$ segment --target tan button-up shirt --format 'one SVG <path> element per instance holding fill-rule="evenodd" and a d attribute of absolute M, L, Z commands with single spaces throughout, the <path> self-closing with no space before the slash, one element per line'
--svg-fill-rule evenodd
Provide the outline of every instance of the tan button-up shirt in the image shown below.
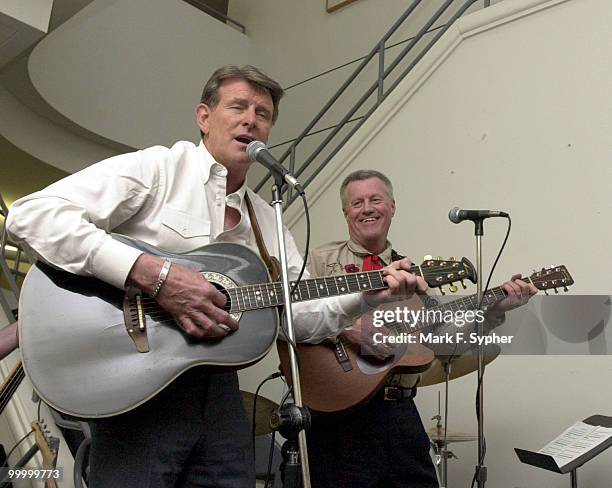
<path fill-rule="evenodd" d="M 373 254 L 352 240 L 346 241 L 336 241 L 325 244 L 317 248 L 310 253 L 309 262 L 309 268 L 311 275 L 324 277 L 342 274 L 349 272 L 357 272 L 363 270 L 363 265 L 364 257 Z M 387 384 L 398 384 L 402 386 L 410 387 L 416 384 L 419 375 L 413 375 L 405 374 L 401 375 L 395 374 L 388 377 Z M 377 255 L 383 260 L 385 265 L 391 264 L 392 246 L 388 240 L 387 244 L 383 252 Z M 337 334 L 331 337 L 336 338 Z"/>

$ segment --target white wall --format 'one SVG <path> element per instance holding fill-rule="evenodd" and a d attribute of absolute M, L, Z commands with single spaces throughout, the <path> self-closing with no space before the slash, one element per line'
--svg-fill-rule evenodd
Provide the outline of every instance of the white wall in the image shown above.
<path fill-rule="evenodd" d="M 199 99 L 204 82 L 218 66 L 232 62 L 242 65 L 248 58 L 248 42 L 244 35 L 181 0 L 95 0 L 43 40 L 35 49 L 29 58 L 29 70 L 33 84 L 51 106 L 77 124 L 106 138 L 134 147 L 144 147 L 156 144 L 169 145 L 180 139 L 197 139 L 198 132 L 194 122 L 194 108 Z"/>
<path fill-rule="evenodd" d="M 79 136 L 52 122 L 48 119 L 32 111 L 18 100 L 8 89 L 0 84 L 0 110 L 3 115 L 0 119 L 0 133 L 14 145 L 31 156 L 63 170 L 72 173 L 103 159 L 116 155 L 118 151 Z"/>
<path fill-rule="evenodd" d="M 0 12 L 16 19 L 41 31 L 46 32 L 48 27 L 50 17 L 53 4 L 53 0 L 3 0 L 2 4 L 0 7 Z"/>
<path fill-rule="evenodd" d="M 324 171 L 315 187 L 308 188 L 314 244 L 346 237 L 345 224 L 340 212 L 337 191 L 341 178 L 354 169 L 375 167 L 389 175 L 396 184 L 397 212 L 391 236 L 395 246 L 419 261 L 423 254 L 474 257 L 473 230 L 468 222 L 454 227 L 445 217 L 450 207 L 504 209 L 513 217 L 512 235 L 492 282 L 498 284 L 513 274 L 556 263 L 566 263 L 576 282 L 570 294 L 612 294 L 608 276 L 612 263 L 610 215 L 612 211 L 610 184 L 612 177 L 610 131 L 612 124 L 612 103 L 607 95 L 612 82 L 609 34 L 612 6 L 607 0 L 580 0 L 554 1 L 518 0 L 497 5 L 461 20 L 336 157 L 334 166 Z M 486 416 L 488 485 L 503 488 L 543 486 L 554 488 L 568 486 L 569 479 L 520 464 L 512 448 L 538 449 L 572 423 L 594 414 L 609 414 L 612 393 L 608 385 L 612 366 L 609 356 L 518 356 L 497 358 L 486 372 Z M 451 382 L 450 430 L 475 432 L 475 375 Z M 476 460 L 475 442 L 451 446 L 460 459 L 450 461 L 450 486 L 469 486 Z M 612 474 L 607 452 L 580 470 L 581 486 L 609 486 Z M 506 231 L 503 219 L 485 222 L 484 265 L 489 268 Z M 423 388 L 416 399 L 426 426 L 437 411 L 437 387 Z M 293 233 L 303 242 L 304 223 L 297 205 L 288 213 Z M 336 218 L 329 208 L 338 208 Z"/>

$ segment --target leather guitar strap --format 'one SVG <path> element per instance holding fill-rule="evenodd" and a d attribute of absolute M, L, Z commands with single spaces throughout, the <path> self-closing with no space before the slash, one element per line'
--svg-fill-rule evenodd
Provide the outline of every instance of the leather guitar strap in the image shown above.
<path fill-rule="evenodd" d="M 247 192 L 245 192 L 245 199 L 251 224 L 259 251 L 260 255 L 268 270 L 272 281 L 279 281 L 281 274 L 280 263 L 276 257 L 270 255 L 267 249 L 260 230 L 255 211 L 252 205 Z"/>

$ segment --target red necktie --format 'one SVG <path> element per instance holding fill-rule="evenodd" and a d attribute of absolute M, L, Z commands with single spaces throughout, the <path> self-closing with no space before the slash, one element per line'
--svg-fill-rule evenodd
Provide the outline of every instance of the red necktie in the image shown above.
<path fill-rule="evenodd" d="M 379 270 L 383 268 L 382 262 L 379 256 L 375 255 L 366 255 L 364 257 L 362 270 L 365 271 Z"/>

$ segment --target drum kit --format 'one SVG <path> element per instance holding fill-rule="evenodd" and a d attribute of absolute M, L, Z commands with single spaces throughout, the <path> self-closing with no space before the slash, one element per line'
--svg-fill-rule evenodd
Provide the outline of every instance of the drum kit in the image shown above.
<path fill-rule="evenodd" d="M 422 374 L 419 383 L 419 387 L 431 386 L 445 384 L 445 404 L 448 405 L 448 382 L 474 372 L 478 370 L 478 363 L 476 355 L 469 352 L 459 356 L 437 356 L 429 369 Z M 436 421 L 436 425 L 427 431 L 430 441 L 434 462 L 441 488 L 447 488 L 447 463 L 449 459 L 457 458 L 448 448 L 448 444 L 476 441 L 477 435 L 457 432 L 446 432 L 442 420 L 439 401 L 438 414 L 431 418 Z M 249 419 L 253 423 L 253 407 L 255 400 L 257 403 L 255 411 L 254 427 L 256 436 L 266 435 L 272 432 L 270 425 L 270 415 L 279 408 L 278 404 L 267 398 L 259 395 L 256 397 L 253 393 L 242 391 L 243 403 Z M 485 348 L 484 358 L 485 364 L 489 363 L 501 353 L 498 345 L 490 345 Z"/>
<path fill-rule="evenodd" d="M 445 396 L 445 405 L 448 406 L 449 381 L 465 376 L 478 370 L 478 358 L 474 351 L 470 351 L 462 355 L 456 356 L 437 356 L 429 369 L 422 374 L 419 384 L 420 387 L 444 384 Z M 449 459 L 457 458 L 447 447 L 451 443 L 477 441 L 477 435 L 455 432 L 447 432 L 443 425 L 439 398 L 438 405 L 438 414 L 431 418 L 437 421 L 435 426 L 428 431 L 431 447 L 434 454 L 434 462 L 441 488 L 447 488 L 448 474 L 447 464 Z M 501 350 L 497 345 L 492 344 L 484 347 L 484 364 L 488 364 L 500 354 Z"/>

